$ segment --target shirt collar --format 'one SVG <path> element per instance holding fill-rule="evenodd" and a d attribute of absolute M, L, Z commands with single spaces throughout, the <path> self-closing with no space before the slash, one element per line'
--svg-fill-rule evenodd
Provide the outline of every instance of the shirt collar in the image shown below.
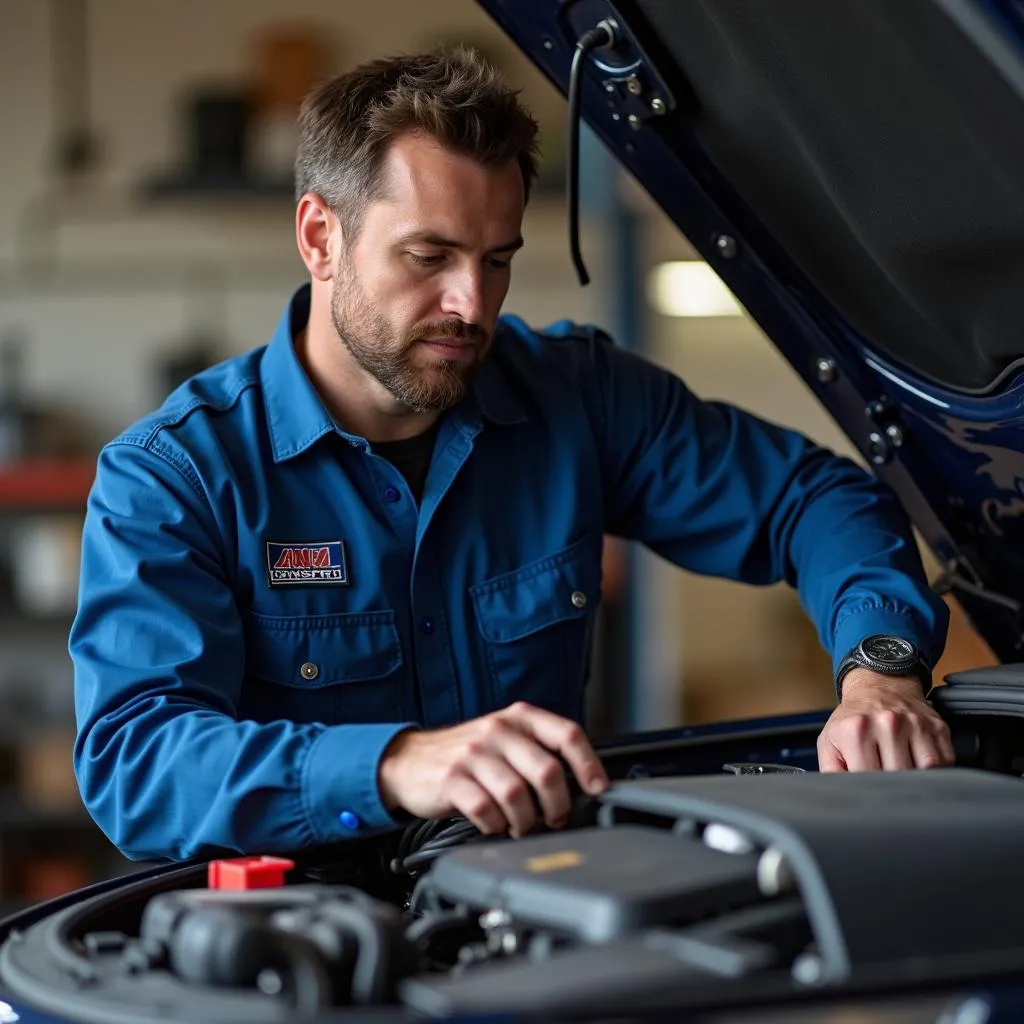
<path fill-rule="evenodd" d="M 269 433 L 275 462 L 281 462 L 298 455 L 323 436 L 336 430 L 335 423 L 306 374 L 295 352 L 294 339 L 308 324 L 311 290 L 307 283 L 296 291 L 281 317 L 271 341 L 264 353 L 261 363 L 261 380 Z"/>
<path fill-rule="evenodd" d="M 301 453 L 326 434 L 340 431 L 306 374 L 295 352 L 294 340 L 308 323 L 312 288 L 307 283 L 296 291 L 282 315 L 261 362 L 261 382 L 274 462 L 285 461 Z M 516 344 L 515 332 L 499 321 L 492 351 L 477 372 L 471 392 L 456 410 L 464 415 L 476 410 L 485 418 L 497 424 L 508 425 L 523 422 L 527 417 L 522 402 L 511 387 L 495 350 L 502 344 Z"/>

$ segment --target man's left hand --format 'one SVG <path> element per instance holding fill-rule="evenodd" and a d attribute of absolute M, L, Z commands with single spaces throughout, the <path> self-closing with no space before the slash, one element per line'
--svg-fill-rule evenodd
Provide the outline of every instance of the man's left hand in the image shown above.
<path fill-rule="evenodd" d="M 936 767 L 954 764 L 954 753 L 948 727 L 924 698 L 920 682 L 915 678 L 889 676 L 858 668 L 849 672 L 843 680 L 842 701 L 830 717 L 817 741 L 820 771 L 870 771 Z"/>

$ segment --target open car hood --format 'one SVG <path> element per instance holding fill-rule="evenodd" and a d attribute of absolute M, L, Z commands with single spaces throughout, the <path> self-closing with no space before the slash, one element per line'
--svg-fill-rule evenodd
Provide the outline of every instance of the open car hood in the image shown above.
<path fill-rule="evenodd" d="M 1017 0 L 622 0 L 478 0 L 564 94 L 579 39 L 605 19 L 612 21 L 616 41 L 583 57 L 579 94 L 582 117 L 713 267 L 882 477 L 895 489 L 947 573 L 939 585 L 954 589 L 978 630 L 1002 661 L 1024 660 L 1024 148 L 1024 3 Z"/>

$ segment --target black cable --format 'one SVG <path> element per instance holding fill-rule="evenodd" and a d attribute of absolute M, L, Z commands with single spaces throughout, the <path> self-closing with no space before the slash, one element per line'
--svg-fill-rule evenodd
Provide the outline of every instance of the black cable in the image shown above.
<path fill-rule="evenodd" d="M 610 19 L 604 19 L 580 38 L 575 49 L 570 71 L 568 91 L 568 117 L 569 121 L 567 175 L 568 228 L 571 255 L 581 285 L 587 285 L 590 279 L 581 255 L 579 225 L 579 146 L 580 94 L 583 70 L 587 56 L 596 48 L 613 45 L 615 38 L 615 25 Z"/>
<path fill-rule="evenodd" d="M 401 836 L 397 849 L 391 863 L 391 869 L 397 874 L 410 873 L 430 863 L 443 852 L 463 843 L 479 838 L 481 834 L 471 822 L 464 818 L 425 820 L 408 826 Z"/>
<path fill-rule="evenodd" d="M 406 858 L 406 865 L 407 869 L 427 863 L 434 859 L 444 851 L 481 837 L 480 833 L 470 821 L 460 819 L 453 822 L 423 843 L 419 849 Z"/>

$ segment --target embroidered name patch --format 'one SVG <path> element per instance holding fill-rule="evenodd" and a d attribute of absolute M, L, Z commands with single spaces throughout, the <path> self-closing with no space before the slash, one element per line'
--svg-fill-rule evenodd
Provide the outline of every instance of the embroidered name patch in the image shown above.
<path fill-rule="evenodd" d="M 266 543 L 267 572 L 269 586 L 321 584 L 345 585 L 349 583 L 344 544 L 341 540 L 299 544 Z"/>

